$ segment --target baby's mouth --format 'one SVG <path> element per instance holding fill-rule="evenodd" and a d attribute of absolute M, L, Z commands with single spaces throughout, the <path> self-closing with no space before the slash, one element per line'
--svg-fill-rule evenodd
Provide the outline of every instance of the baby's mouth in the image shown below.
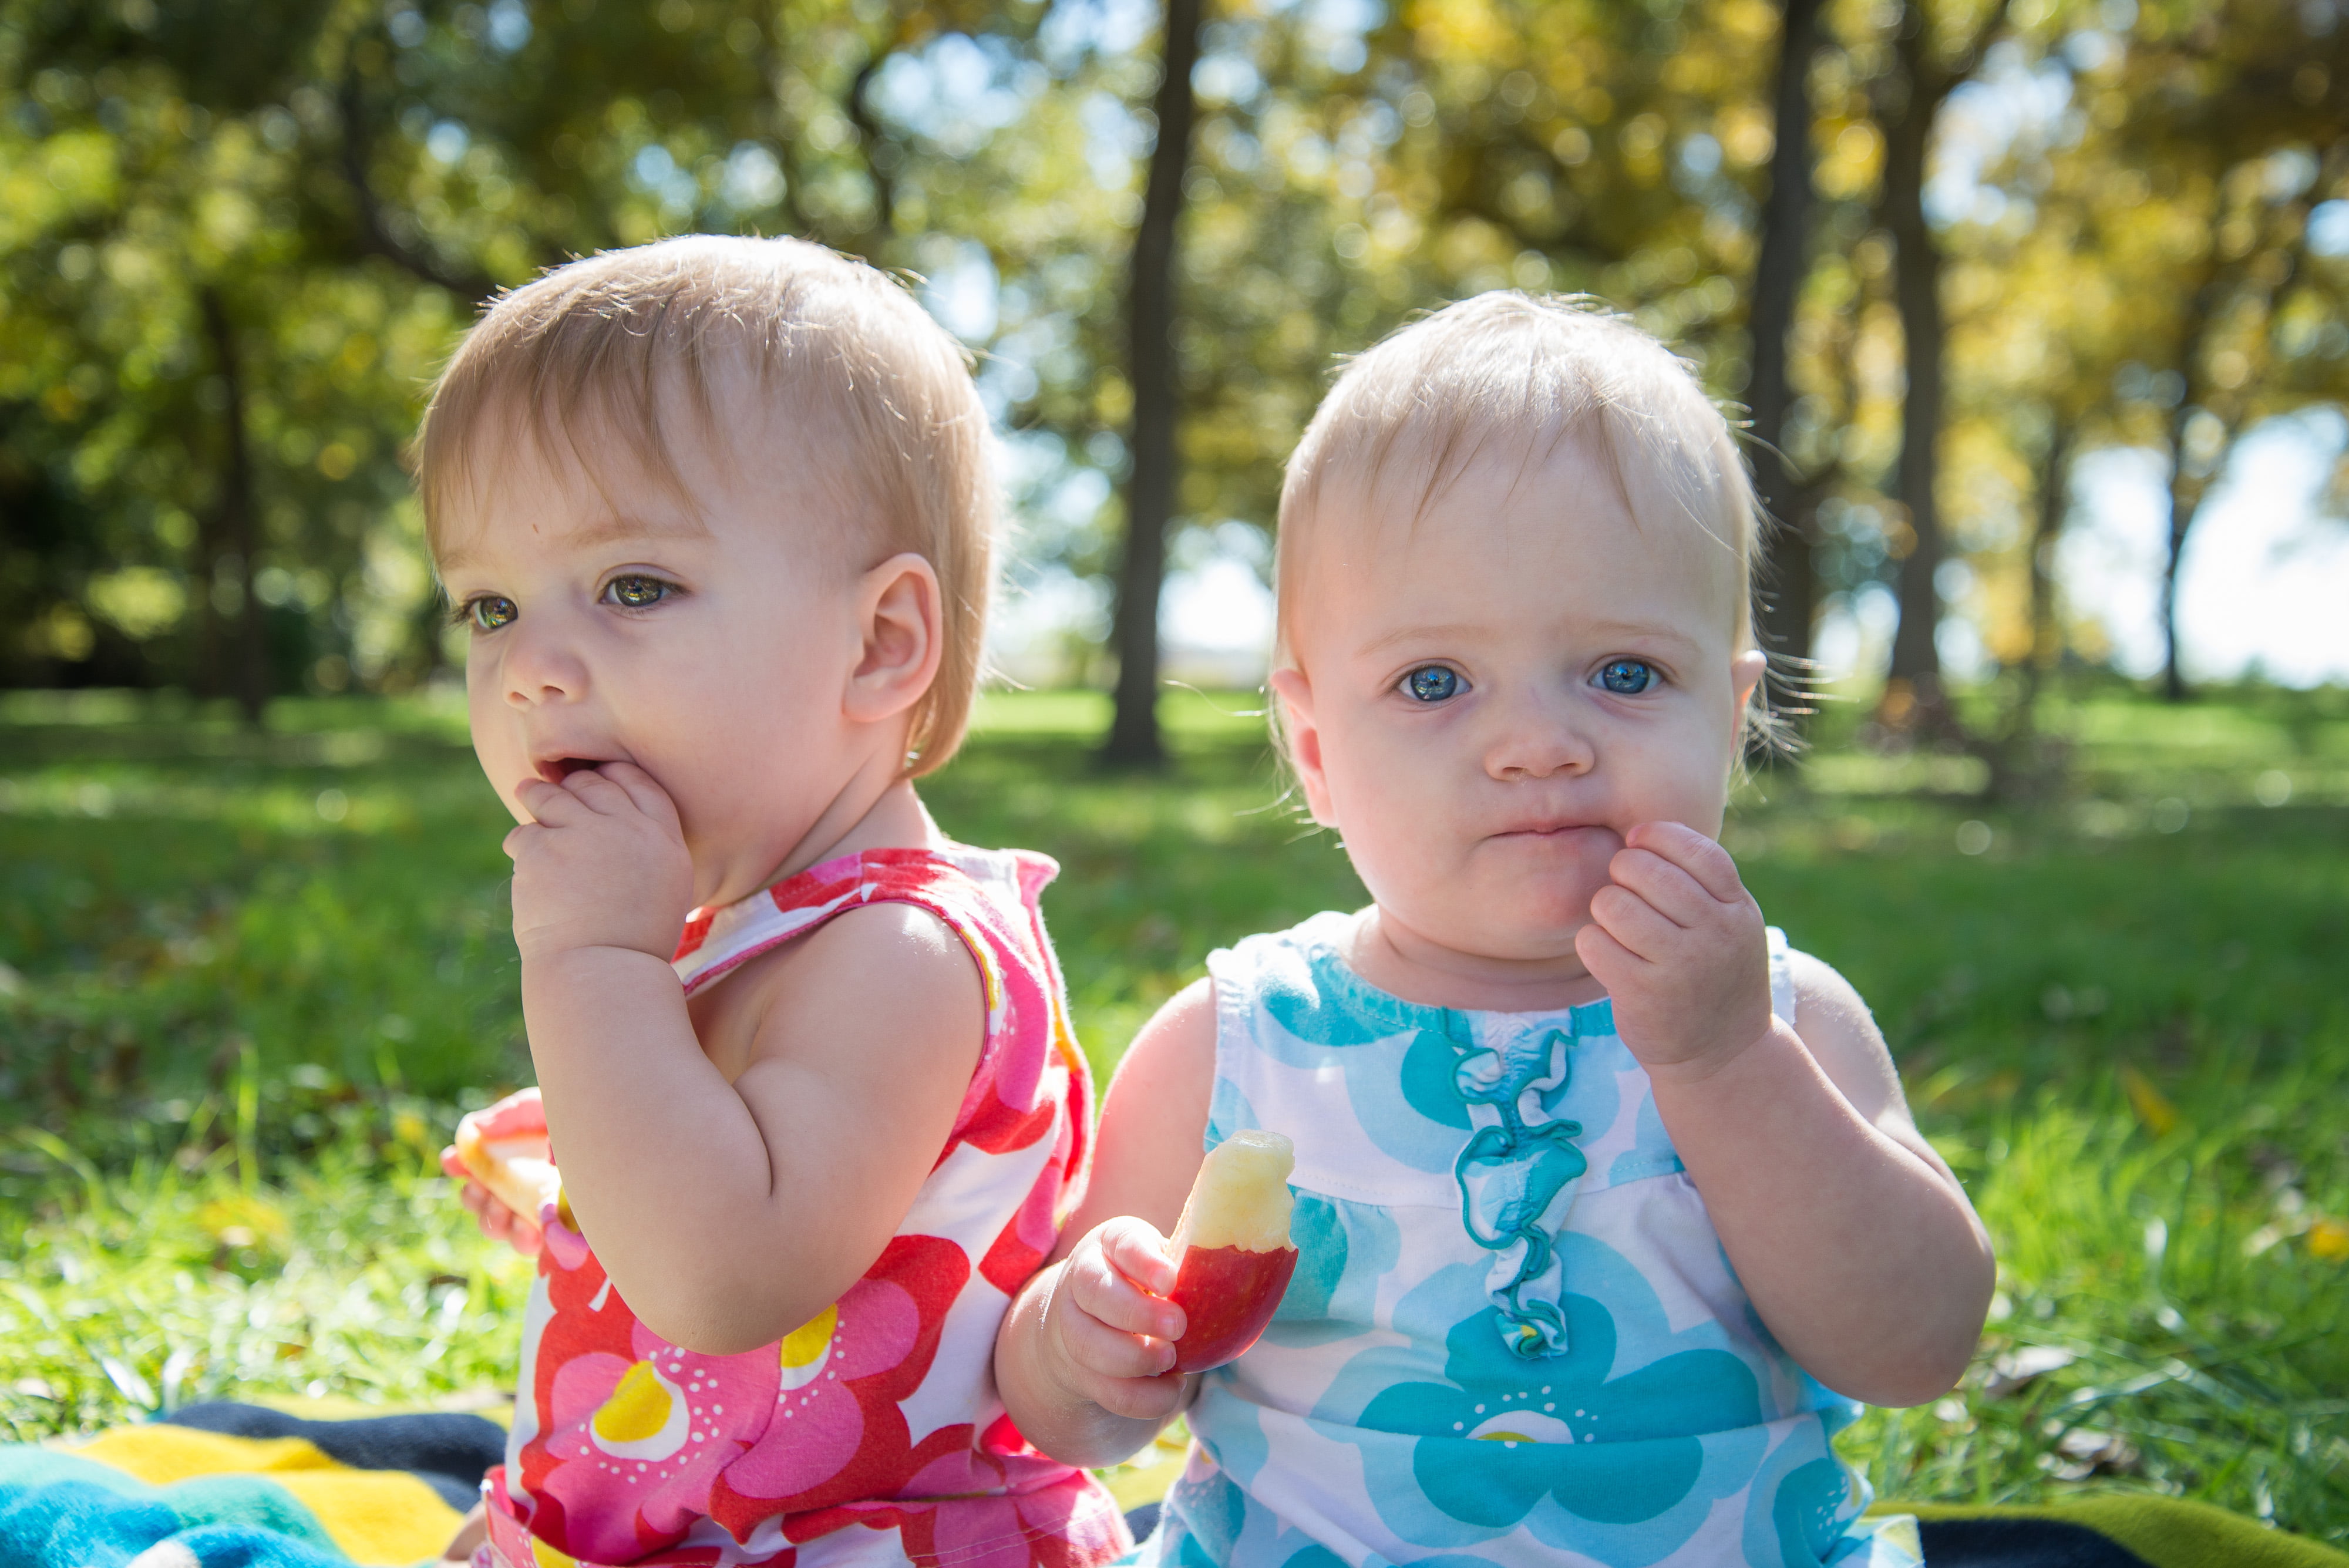
<path fill-rule="evenodd" d="M 579 771 L 592 771 L 601 765 L 601 760 L 580 757 L 563 757 L 543 761 L 536 764 L 537 774 L 545 782 L 560 784 L 573 774 Z"/>

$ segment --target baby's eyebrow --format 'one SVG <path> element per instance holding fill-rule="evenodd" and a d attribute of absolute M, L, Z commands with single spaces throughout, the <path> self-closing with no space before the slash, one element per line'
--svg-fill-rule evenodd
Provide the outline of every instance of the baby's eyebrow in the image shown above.
<path fill-rule="evenodd" d="M 585 548 L 636 539 L 664 539 L 708 537 L 709 529 L 697 518 L 655 523 L 636 515 L 605 515 L 565 531 L 559 537 L 566 546 Z M 477 553 L 462 545 L 454 545 L 439 553 L 438 568 L 444 577 L 474 564 Z"/>
<path fill-rule="evenodd" d="M 606 515 L 567 531 L 561 537 L 564 544 L 575 547 L 585 547 L 636 539 L 664 539 L 709 536 L 709 528 L 696 517 L 657 522 L 632 515 Z"/>
<path fill-rule="evenodd" d="M 1359 651 L 1362 657 L 1377 654 L 1399 644 L 1424 641 L 1440 642 L 1470 639 L 1492 629 L 1486 623 L 1457 622 L 1454 623 L 1404 626 L 1362 645 Z M 1668 627 L 1634 621 L 1599 620 L 1583 623 L 1580 629 L 1599 639 L 1630 639 L 1648 642 L 1671 644 L 1676 652 L 1692 655 L 1701 648 L 1695 640 Z"/>
<path fill-rule="evenodd" d="M 1471 636 L 1490 628 L 1476 623 L 1453 623 L 1420 626 L 1416 625 L 1400 628 L 1365 644 L 1358 651 L 1364 656 L 1378 653 L 1398 644 L 1422 640 L 1446 640 Z"/>
<path fill-rule="evenodd" d="M 1588 629 L 1599 638 L 1628 638 L 1671 644 L 1681 650 L 1694 653 L 1701 647 L 1696 640 L 1677 630 L 1665 626 L 1630 621 L 1599 620 L 1588 623 Z"/>

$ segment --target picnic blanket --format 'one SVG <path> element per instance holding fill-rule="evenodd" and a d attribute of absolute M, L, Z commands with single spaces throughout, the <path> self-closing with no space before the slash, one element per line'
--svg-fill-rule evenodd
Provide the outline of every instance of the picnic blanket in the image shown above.
<path fill-rule="evenodd" d="M 306 1420 L 256 1406 L 214 1404 L 188 1407 L 163 1421 L 114 1428 L 71 1445 L 0 1447 L 0 1564 L 16 1568 L 399 1568 L 436 1559 L 471 1502 L 482 1471 L 502 1459 L 503 1431 L 481 1417 L 429 1414 L 349 1420 Z M 2098 1493 L 2040 1506 L 1981 1508 L 1891 1502 L 1879 1510 L 1917 1515 L 1929 1568 L 2349 1568 L 2349 1555 L 2205 1504 L 2146 1494 Z M 1164 1462 L 1134 1467 L 1109 1479 L 1141 1534 L 1147 1530 L 1170 1472 Z"/>
<path fill-rule="evenodd" d="M 0 1563 L 12 1568 L 399 1568 L 438 1558 L 474 1500 L 481 1472 L 502 1458 L 503 1429 L 475 1415 L 419 1414 L 347 1420 L 308 1420 L 261 1407 L 223 1403 L 190 1406 L 162 1421 L 117 1428 L 72 1444 L 0 1447 Z"/>

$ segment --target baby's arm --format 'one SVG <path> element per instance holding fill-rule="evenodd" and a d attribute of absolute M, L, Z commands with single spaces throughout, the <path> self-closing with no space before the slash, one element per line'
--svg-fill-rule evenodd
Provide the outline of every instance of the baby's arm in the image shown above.
<path fill-rule="evenodd" d="M 1786 1351 L 1828 1387 L 1873 1404 L 1915 1405 L 1953 1386 L 1976 1343 L 1995 1281 L 1988 1236 L 1951 1172 L 1913 1126 L 1889 1054 L 1863 1002 L 1838 973 L 1814 960 L 1796 960 L 1797 1015 L 1793 1028 L 1770 1014 L 1763 919 L 1720 846 L 1676 823 L 1633 828 L 1577 943 L 1583 961 L 1610 992 L 1622 1037 L 1651 1072 L 1658 1109 L 1756 1309 Z"/>
<path fill-rule="evenodd" d="M 647 774 L 623 763 L 521 792 L 534 818 L 510 837 L 525 1018 L 548 1122 L 556 1134 L 566 1199 L 624 1298 L 652 1331 L 690 1350 L 727 1355 L 770 1344 L 820 1313 L 870 1267 L 906 1213 L 951 1130 L 977 1061 L 986 1017 L 978 977 L 968 953 L 936 917 L 900 903 L 853 909 L 730 980 L 729 1008 L 748 1021 L 748 1047 L 726 1072 L 705 1054 L 667 956 L 689 895 L 690 868 L 672 806 Z"/>
<path fill-rule="evenodd" d="M 1214 1069 L 1216 1023 L 1211 982 L 1202 980 L 1172 999 L 1136 1035 L 1104 1097 L 1092 1179 L 1082 1205 L 1065 1226 L 1052 1262 L 1021 1290 L 999 1331 L 994 1365 L 999 1391 L 1016 1425 L 1036 1446 L 1066 1464 L 1098 1465 L 1117 1462 L 1143 1447 L 1187 1401 L 1193 1379 L 1173 1372 L 1174 1344 L 1185 1329 L 1182 1311 L 1163 1298 L 1173 1287 L 1174 1271 L 1164 1250 L 1201 1166 Z"/>

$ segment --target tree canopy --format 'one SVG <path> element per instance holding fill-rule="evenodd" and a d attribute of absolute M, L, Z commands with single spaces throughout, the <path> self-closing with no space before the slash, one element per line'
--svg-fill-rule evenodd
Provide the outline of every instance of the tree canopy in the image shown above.
<path fill-rule="evenodd" d="M 1171 7 L 1191 47 L 1188 134 L 1166 192 L 1165 370 L 1136 358 L 1147 171 L 1167 106 L 1162 14 L 1123 0 L 0 0 L 0 572 L 20 607 L 0 641 L 0 684 L 173 684 L 237 697 L 412 686 L 444 661 L 442 623 L 400 454 L 431 376 L 484 296 L 568 256 L 690 230 L 802 234 L 905 273 L 980 356 L 980 382 L 1009 435 L 1023 560 L 1114 597 L 1133 456 L 1166 442 L 1163 535 L 1179 560 L 1197 530 L 1270 528 L 1281 463 L 1336 361 L 1423 307 L 1497 286 L 1598 294 L 1674 343 L 1723 402 L 1761 410 L 1756 465 L 1795 548 L 1779 550 L 1780 650 L 1801 654 L 1819 609 L 1875 583 L 1898 592 L 1895 676 L 1932 676 L 1942 617 L 1963 613 L 2003 668 L 2100 650 L 2044 581 L 2068 464 L 2101 446 L 2141 448 L 2168 472 L 2172 566 L 2242 437 L 2272 415 L 2349 397 L 2349 6 L 2314 0 L 1228 0 Z M 1155 596 L 1156 566 L 1124 588 Z"/>

